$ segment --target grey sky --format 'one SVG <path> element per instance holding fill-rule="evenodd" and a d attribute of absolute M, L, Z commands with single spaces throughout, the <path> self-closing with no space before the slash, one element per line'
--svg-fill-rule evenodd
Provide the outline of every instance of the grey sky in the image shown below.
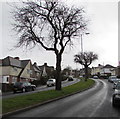
<path fill-rule="evenodd" d="M 99 60 L 93 63 L 91 66 L 97 66 L 97 64 L 110 64 L 116 66 L 118 65 L 118 5 L 117 1 L 113 2 L 108 1 L 104 2 L 101 1 L 97 2 L 92 1 L 90 2 L 85 2 L 83 3 L 79 1 L 81 0 L 66 0 L 65 2 L 69 5 L 73 5 L 78 7 L 82 5 L 83 6 L 85 7 L 86 15 L 89 20 L 90 18 L 89 29 L 89 35 L 84 35 L 83 37 L 84 51 L 92 51 L 98 54 L 99 56 Z M 45 62 L 46 62 L 50 65 L 54 65 L 55 67 L 55 57 L 54 53 L 50 52 L 46 52 L 45 50 L 40 47 L 37 47 L 31 50 L 26 50 L 22 48 L 13 50 L 11 50 L 16 43 L 15 38 L 14 34 L 11 30 L 12 17 L 10 15 L 10 9 L 9 5 L 4 2 L 0 2 L 0 20 L 2 20 L 2 22 L 0 22 L 0 35 L 0 39 L 2 46 L 1 48 L 0 46 L 0 51 L 2 51 L 1 55 L 0 53 L 0 58 L 3 58 L 7 56 L 11 56 L 15 57 L 19 55 L 20 59 L 30 59 L 33 61 L 31 62 L 36 62 L 40 65 L 41 65 Z M 77 42 L 75 46 L 72 48 L 67 47 L 67 48 L 63 56 L 62 67 L 70 66 L 74 68 L 78 68 L 82 67 L 78 64 L 73 63 L 74 55 L 80 51 L 80 42 L 81 41 Z"/>

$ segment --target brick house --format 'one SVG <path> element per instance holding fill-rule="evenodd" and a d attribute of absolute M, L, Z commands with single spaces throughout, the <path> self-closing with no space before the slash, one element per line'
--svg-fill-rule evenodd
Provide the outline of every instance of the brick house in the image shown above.
<path fill-rule="evenodd" d="M 4 83 L 11 84 L 19 80 L 17 79 L 19 78 L 17 78 L 21 71 L 22 71 L 21 62 L 21 61 L 15 58 L 13 58 L 9 56 L 3 59 L 2 60 L 2 65 L 0 67 L 1 72 L 2 71 L 1 75 L 2 79 L 1 78 L 0 83 Z"/>
<path fill-rule="evenodd" d="M 27 82 L 35 80 L 36 78 L 35 72 L 32 66 L 31 60 L 19 60 L 19 58 L 17 57 L 14 58 L 9 56 L 1 60 L 0 61 L 0 72 L 1 70 L 0 77 L 0 82 L 2 85 L 2 90 L 6 91 L 9 90 L 9 86 L 10 87 L 16 82 L 20 81 L 22 82 L 27 81 Z"/>

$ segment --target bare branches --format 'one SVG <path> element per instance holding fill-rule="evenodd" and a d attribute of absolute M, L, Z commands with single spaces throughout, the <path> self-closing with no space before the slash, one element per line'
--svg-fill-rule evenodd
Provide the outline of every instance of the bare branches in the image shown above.
<path fill-rule="evenodd" d="M 34 46 L 38 44 L 46 50 L 55 52 L 56 58 L 56 68 L 57 72 L 56 77 L 57 81 L 56 82 L 56 90 L 60 90 L 61 88 L 61 74 L 60 76 L 61 71 L 61 67 L 62 55 L 67 45 L 69 45 L 73 43 L 72 41 L 76 36 L 80 36 L 81 32 L 81 31 L 85 31 L 87 27 L 87 23 L 85 19 L 84 18 L 84 12 L 83 8 L 78 8 L 80 9 L 73 7 L 71 8 L 64 5 L 59 1 L 57 0 L 35 0 L 37 1 L 33 1 L 23 2 L 23 6 L 21 6 L 15 7 L 15 11 L 13 13 L 15 22 L 14 27 L 14 29 L 17 33 L 18 39 L 19 37 L 18 47 L 23 46 L 29 47 L 30 46 Z M 78 62 L 83 63 L 83 59 L 82 58 L 82 62 L 78 60 Z"/>
<path fill-rule="evenodd" d="M 93 61 L 98 59 L 98 55 L 92 52 L 85 52 L 83 53 L 81 52 L 73 57 L 76 57 L 74 58 L 74 62 L 75 62 L 88 67 Z"/>
<path fill-rule="evenodd" d="M 87 23 L 84 18 L 84 12 L 83 8 L 77 9 L 79 8 L 70 8 L 64 5 L 56 0 L 38 0 L 35 2 L 26 2 L 22 4 L 25 6 L 20 7 L 16 7 L 14 13 L 14 17 L 16 24 L 15 22 L 14 27 L 15 31 L 20 35 L 18 35 L 19 39 L 19 46 L 23 45 L 30 46 L 31 43 L 35 45 L 37 43 L 41 45 L 44 49 L 53 51 L 58 54 L 59 53 L 63 53 L 65 48 L 71 40 L 72 37 L 79 36 L 81 29 L 84 30 L 86 30 Z M 48 41 L 52 42 L 48 44 L 45 43 L 48 43 Z"/>

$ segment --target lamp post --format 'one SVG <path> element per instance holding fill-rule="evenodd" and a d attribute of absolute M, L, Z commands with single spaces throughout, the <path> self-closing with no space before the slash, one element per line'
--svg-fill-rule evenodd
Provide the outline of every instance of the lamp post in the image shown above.
<path fill-rule="evenodd" d="M 81 35 L 81 51 L 83 54 L 83 45 L 82 34 Z"/>
<path fill-rule="evenodd" d="M 82 36 L 85 34 L 81 34 L 81 52 L 83 53 L 83 39 Z M 87 35 L 91 33 L 85 33 Z M 82 68 L 83 70 L 83 66 L 82 64 Z"/>
<path fill-rule="evenodd" d="M 81 34 L 81 51 L 83 54 L 83 35 L 85 34 Z M 91 33 L 85 33 L 87 35 Z"/>

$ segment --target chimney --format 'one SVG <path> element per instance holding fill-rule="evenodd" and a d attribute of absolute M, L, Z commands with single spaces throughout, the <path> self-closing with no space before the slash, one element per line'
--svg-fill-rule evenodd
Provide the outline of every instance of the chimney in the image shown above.
<path fill-rule="evenodd" d="M 14 57 L 14 59 L 20 60 L 20 58 L 18 57 Z"/>
<path fill-rule="evenodd" d="M 47 63 L 44 63 L 44 66 L 47 66 Z"/>
<path fill-rule="evenodd" d="M 34 61 L 34 65 L 37 65 L 36 61 L 35 63 Z"/>

